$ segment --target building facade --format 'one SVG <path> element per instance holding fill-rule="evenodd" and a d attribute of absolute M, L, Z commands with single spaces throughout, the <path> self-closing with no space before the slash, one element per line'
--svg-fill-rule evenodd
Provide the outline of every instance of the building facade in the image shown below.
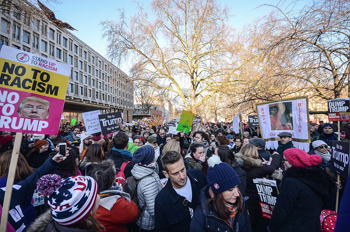
<path fill-rule="evenodd" d="M 0 45 L 7 45 L 22 50 L 37 54 L 72 66 L 67 92 L 62 122 L 66 122 L 76 117 L 77 121 L 82 121 L 81 113 L 94 110 L 102 110 L 102 112 L 123 112 L 125 122 L 132 122 L 134 93 L 132 80 L 121 70 L 81 40 L 65 29 L 61 29 L 57 27 L 41 13 L 39 9 L 27 2 L 22 1 L 17 4 L 22 7 L 10 6 L 1 6 L 0 15 L 1 20 L 0 31 Z M 28 7 L 23 7 L 23 3 Z"/>

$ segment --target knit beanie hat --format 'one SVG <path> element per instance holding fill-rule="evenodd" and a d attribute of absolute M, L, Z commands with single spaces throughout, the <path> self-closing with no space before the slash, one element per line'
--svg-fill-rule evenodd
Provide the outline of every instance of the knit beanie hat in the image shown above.
<path fill-rule="evenodd" d="M 82 133 L 77 135 L 79 136 L 77 137 L 80 137 L 80 143 L 79 150 L 79 154 L 81 154 L 83 150 L 84 146 L 84 140 L 91 135 L 87 133 Z"/>
<path fill-rule="evenodd" d="M 314 166 L 322 162 L 322 158 L 320 156 L 316 155 L 310 155 L 304 151 L 300 149 L 296 148 L 289 148 L 283 152 L 284 157 L 288 160 L 289 163 L 296 167 L 300 167 L 305 168 L 305 167 Z"/>
<path fill-rule="evenodd" d="M 157 140 L 155 136 L 149 136 L 147 140 L 149 143 L 152 143 L 156 141 Z"/>
<path fill-rule="evenodd" d="M 37 182 L 37 188 L 40 193 L 47 197 L 49 207 L 50 205 L 52 218 L 58 223 L 62 225 L 67 226 L 75 224 L 82 220 L 90 214 L 96 201 L 98 190 L 97 183 L 92 177 L 84 176 L 76 176 L 63 179 L 61 176 L 54 174 L 49 174 L 41 177 Z"/>
<path fill-rule="evenodd" d="M 326 145 L 328 148 L 328 145 L 322 140 L 316 140 L 312 142 L 312 145 L 314 149 L 315 149 L 320 146 L 322 145 Z"/>
<path fill-rule="evenodd" d="M 241 183 L 241 182 L 238 175 L 230 165 L 226 163 L 218 163 L 220 164 L 215 164 L 213 167 L 209 167 L 207 180 L 213 192 L 213 193 L 218 194 L 216 193 L 221 193 L 231 188 L 232 188 Z"/>
<path fill-rule="evenodd" d="M 49 144 L 47 140 L 39 140 L 34 143 L 35 148 L 37 148 L 37 149 L 42 146 L 48 144 Z"/>
<path fill-rule="evenodd" d="M 324 129 L 326 127 L 331 127 L 334 131 L 334 125 L 330 123 L 324 123 L 322 129 Z"/>
<path fill-rule="evenodd" d="M 132 162 L 135 164 L 139 164 L 139 163 L 143 164 L 148 165 L 153 162 L 153 161 L 155 157 L 155 151 L 153 147 L 149 145 L 145 145 L 137 149 L 134 153 L 132 158 Z"/>

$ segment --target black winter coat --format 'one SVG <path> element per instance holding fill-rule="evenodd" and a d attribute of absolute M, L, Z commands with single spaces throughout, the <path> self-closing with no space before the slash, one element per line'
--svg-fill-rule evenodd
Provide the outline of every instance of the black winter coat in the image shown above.
<path fill-rule="evenodd" d="M 234 227 L 233 229 L 226 220 L 221 219 L 217 213 L 213 209 L 212 205 L 206 205 L 206 200 L 210 198 L 209 193 L 209 186 L 205 186 L 207 187 L 203 188 L 200 197 L 200 206 L 197 207 L 191 222 L 190 229 L 191 232 L 219 231 L 226 232 L 251 232 L 252 230 L 250 225 L 247 211 L 246 206 L 244 199 L 243 198 L 242 212 L 237 212 L 233 223 Z"/>
<path fill-rule="evenodd" d="M 116 170 L 117 168 L 117 174 L 120 169 L 120 168 L 124 162 L 125 162 L 132 161 L 131 158 L 125 157 L 127 156 L 122 156 L 119 152 L 115 150 L 112 150 L 106 154 L 105 158 L 106 160 L 111 159 L 115 164 Z M 130 162 L 126 167 L 124 171 L 124 174 L 126 178 L 132 176 L 131 171 L 133 167 L 133 166 L 132 162 Z"/>
<path fill-rule="evenodd" d="M 320 214 L 323 207 L 323 199 L 335 186 L 326 174 L 318 167 L 298 168 L 293 167 L 285 172 L 282 182 L 282 184 L 272 216 L 269 227 L 271 232 L 283 231 L 284 232 L 321 232 L 320 223 Z"/>
<path fill-rule="evenodd" d="M 233 168 L 238 175 L 240 179 L 241 183 L 238 186 L 239 189 L 242 195 L 245 196 L 246 184 L 247 173 L 241 168 L 237 162 L 233 162 L 235 163 L 231 163 L 232 168 Z"/>
<path fill-rule="evenodd" d="M 199 198 L 201 189 L 207 185 L 207 179 L 201 170 L 197 169 L 193 169 L 186 172 L 190 180 L 192 189 L 192 202 L 188 202 L 185 198 L 177 194 L 173 188 L 170 179 L 164 188 L 160 191 L 156 197 L 155 202 L 155 232 L 189 232 L 190 230 L 191 217 L 190 212 L 190 207 L 194 211 L 200 203 Z"/>

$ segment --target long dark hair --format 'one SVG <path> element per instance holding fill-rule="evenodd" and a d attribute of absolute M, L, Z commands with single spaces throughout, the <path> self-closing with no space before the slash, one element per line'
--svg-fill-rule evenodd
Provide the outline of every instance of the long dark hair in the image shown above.
<path fill-rule="evenodd" d="M 230 218 L 230 214 L 231 214 L 228 208 L 225 204 L 225 201 L 222 193 L 217 193 L 219 194 L 215 194 L 213 198 L 209 198 L 206 202 L 206 205 L 212 206 L 213 210 L 218 214 L 221 219 L 227 220 Z M 236 201 L 233 206 L 236 207 L 238 212 L 242 212 L 242 205 L 243 203 L 241 199 L 241 194 L 240 196 L 236 198 Z"/>
<path fill-rule="evenodd" d="M 234 154 L 230 148 L 229 150 L 229 147 L 225 145 L 222 145 L 218 146 L 218 151 L 217 151 L 221 161 L 227 163 L 231 165 L 232 163 L 236 162 L 236 160 L 234 156 Z"/>
<path fill-rule="evenodd" d="M 66 178 L 72 176 L 76 176 L 78 172 L 77 171 L 78 168 L 76 163 L 76 159 L 79 159 L 79 155 L 72 149 L 69 150 L 69 155 L 67 156 L 65 160 L 59 163 L 59 167 L 57 168 L 57 172 L 62 178 Z"/>
<path fill-rule="evenodd" d="M 88 148 L 85 154 L 86 162 L 96 162 L 101 163 L 102 161 L 102 146 L 99 144 L 91 144 Z"/>

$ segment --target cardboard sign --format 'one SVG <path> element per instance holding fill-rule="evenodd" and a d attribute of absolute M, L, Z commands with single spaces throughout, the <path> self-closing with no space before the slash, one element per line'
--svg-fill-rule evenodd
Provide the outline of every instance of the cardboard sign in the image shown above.
<path fill-rule="evenodd" d="M 85 124 L 85 128 L 86 128 L 88 134 L 92 134 L 96 133 L 101 132 L 101 128 L 99 120 L 98 115 L 100 115 L 100 110 L 95 110 L 97 111 L 93 111 L 82 113 L 83 119 Z"/>
<path fill-rule="evenodd" d="M 176 129 L 176 127 L 174 126 L 170 126 L 169 128 L 169 132 L 170 134 L 174 134 L 175 135 L 179 133 Z"/>
<path fill-rule="evenodd" d="M 194 117 L 194 114 L 190 112 L 184 110 L 183 109 L 182 114 L 177 127 L 177 131 L 179 131 L 189 133 L 191 128 Z"/>
<path fill-rule="evenodd" d="M 256 115 L 250 115 L 252 116 L 248 116 L 248 124 L 250 128 L 257 127 L 259 127 L 259 123 L 258 116 Z"/>
<path fill-rule="evenodd" d="M 336 172 L 337 173 L 342 177 L 346 179 L 348 178 L 349 172 L 349 148 L 350 144 L 346 142 L 339 141 L 333 140 L 332 143 L 332 147 L 333 153 L 331 158 L 331 162 L 332 166 Z"/>
<path fill-rule="evenodd" d="M 233 126 L 232 128 L 235 133 L 238 134 L 240 129 L 240 124 L 241 120 L 240 113 L 239 115 L 233 118 L 233 123 L 232 127 Z"/>
<path fill-rule="evenodd" d="M 328 100 L 328 115 L 329 121 L 350 121 L 350 109 L 349 104 L 350 106 L 350 102 L 349 98 L 344 98 L 342 99 L 332 99 Z"/>
<path fill-rule="evenodd" d="M 123 122 L 121 112 L 113 112 L 115 113 L 102 114 L 98 115 L 99 120 L 102 133 L 104 135 L 114 132 L 119 131 L 120 129 L 119 123 L 121 123 Z"/>
<path fill-rule="evenodd" d="M 202 123 L 198 122 L 192 127 L 192 128 L 190 136 L 193 137 L 193 134 L 197 131 L 201 131 L 205 132 L 206 131 L 206 127 L 200 124 Z"/>
<path fill-rule="evenodd" d="M 65 99 L 71 67 L 69 65 L 60 63 L 54 60 L 50 60 L 45 57 L 15 49 L 4 45 L 1 50 L 0 55 L 0 130 L 4 131 L 45 134 L 50 135 L 57 135 Z"/>
<path fill-rule="evenodd" d="M 31 202 L 34 207 L 42 205 L 44 205 L 45 201 L 44 202 L 45 198 L 44 195 L 41 193 L 36 189 L 35 189 L 33 194 Z"/>
<path fill-rule="evenodd" d="M 256 185 L 257 191 L 259 195 L 260 201 L 260 205 L 262 213 L 262 217 L 270 219 L 274 208 L 275 206 L 278 194 L 276 181 L 274 180 L 263 179 L 257 178 L 258 179 L 253 179 L 253 183 Z"/>

